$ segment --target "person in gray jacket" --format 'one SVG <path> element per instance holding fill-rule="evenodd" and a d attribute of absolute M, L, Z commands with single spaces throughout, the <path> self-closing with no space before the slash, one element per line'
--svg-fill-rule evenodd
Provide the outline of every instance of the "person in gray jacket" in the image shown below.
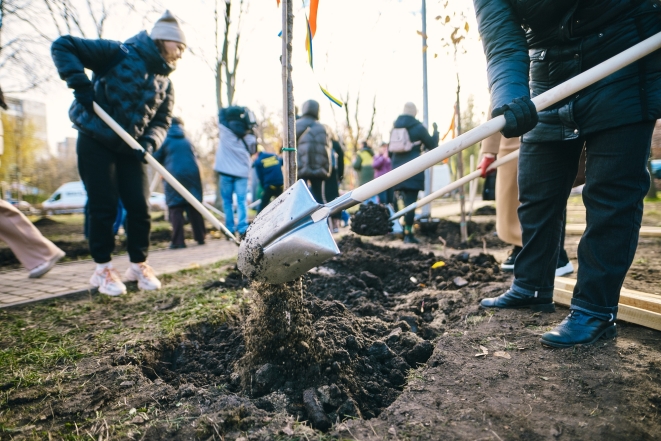
<path fill-rule="evenodd" d="M 257 140 L 252 131 L 255 122 L 251 112 L 247 108 L 239 106 L 230 106 L 219 111 L 219 145 L 216 153 L 214 170 L 218 172 L 224 211 L 226 218 L 226 227 L 240 238 L 244 236 L 248 226 L 246 194 L 248 190 L 248 180 L 252 166 L 252 155 L 256 152 Z M 233 208 L 233 199 L 236 195 L 237 205 L 237 223 L 235 224 Z"/>
<path fill-rule="evenodd" d="M 332 140 L 329 130 L 319 122 L 319 103 L 313 99 L 304 102 L 301 109 L 303 114 L 296 122 L 298 178 L 307 180 L 312 194 L 318 203 L 324 203 L 324 194 L 323 183 L 331 176 L 332 168 L 331 152 L 332 148 Z"/>

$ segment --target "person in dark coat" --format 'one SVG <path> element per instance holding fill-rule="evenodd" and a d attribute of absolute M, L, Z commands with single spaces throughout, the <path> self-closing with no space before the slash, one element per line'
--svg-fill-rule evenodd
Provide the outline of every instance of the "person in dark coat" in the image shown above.
<path fill-rule="evenodd" d="M 258 180 L 263 190 L 260 205 L 258 211 L 259 213 L 270 203 L 273 198 L 277 198 L 283 191 L 284 179 L 282 170 L 283 162 L 283 158 L 273 153 L 265 152 L 261 146 L 258 146 L 258 150 L 252 166 L 255 169 Z"/>
<path fill-rule="evenodd" d="M 593 343 L 600 338 L 617 336 L 616 324 L 620 289 L 636 250 L 643 211 L 643 200 L 651 182 L 646 166 L 655 119 L 661 117 L 661 50 L 625 67 L 570 97 L 538 113 L 530 99 L 661 31 L 661 6 L 656 0 L 582 0 L 513 2 L 508 0 L 474 0 L 478 26 L 487 59 L 487 70 L 494 116 L 504 115 L 507 124 L 501 133 L 508 138 L 522 136 L 518 176 L 519 202 L 518 215 L 522 228 L 522 249 L 515 260 L 513 285 L 502 296 L 482 300 L 482 306 L 488 308 L 528 308 L 553 312 L 553 286 L 566 202 L 577 174 L 581 152 L 585 146 L 587 161 L 583 199 L 587 213 L 587 227 L 578 248 L 578 275 L 569 314 L 559 325 L 541 336 L 542 344 L 560 348 Z"/>
<path fill-rule="evenodd" d="M 173 176 L 181 184 L 200 202 L 203 197 L 203 191 L 199 167 L 192 143 L 186 136 L 183 122 L 180 118 L 175 117 L 164 142 L 160 149 L 154 154 L 154 158 L 160 162 Z M 184 237 L 184 211 L 187 215 L 193 232 L 194 239 L 202 246 L 205 242 L 206 231 L 203 216 L 168 183 L 164 181 L 165 198 L 169 213 L 169 219 L 173 230 L 170 249 L 186 248 Z"/>
<path fill-rule="evenodd" d="M 391 153 L 392 169 L 396 168 L 420 156 L 423 150 L 430 150 L 438 146 L 439 139 L 439 135 L 436 123 L 433 124 L 433 134 L 430 136 L 428 131 L 420 121 L 415 118 L 417 111 L 415 104 L 411 102 L 407 102 L 404 107 L 403 112 L 394 122 L 394 129 L 405 128 L 413 145 L 412 149 L 407 152 L 403 152 Z M 424 171 L 400 183 L 393 187 L 394 190 L 399 192 L 403 199 L 404 206 L 408 206 L 416 202 L 419 191 L 424 190 L 425 180 Z M 418 243 L 418 241 L 414 236 L 412 231 L 414 220 L 415 212 L 412 210 L 404 216 L 405 225 L 404 230 L 404 243 Z"/>
<path fill-rule="evenodd" d="M 325 201 L 329 202 L 339 197 L 340 196 L 339 187 L 344 175 L 344 152 L 340 144 L 336 139 L 332 139 L 331 167 L 332 166 L 330 177 L 323 183 Z M 331 229 L 333 233 L 339 232 L 339 228 L 342 220 L 342 212 L 331 214 Z"/>
<path fill-rule="evenodd" d="M 60 76 L 74 92 L 75 99 L 70 107 L 69 116 L 79 134 L 77 142 L 78 168 L 88 196 L 90 253 L 97 265 L 90 281 L 102 294 L 117 295 L 125 293 L 127 289 L 110 263 L 115 241 L 112 229 L 120 196 L 127 212 L 127 234 L 128 252 L 131 264 L 125 275 L 128 281 L 137 281 L 140 289 L 158 289 L 161 285 L 150 266 L 146 263 L 151 223 L 149 212 L 149 185 L 143 153 L 132 149 L 99 118 L 93 109 L 94 101 L 100 106 L 148 152 L 156 150 L 164 140 L 169 126 L 174 100 L 174 92 L 169 76 L 186 47 L 185 37 L 174 16 L 167 10 L 156 23 L 150 33 L 143 31 L 123 43 L 103 39 L 91 40 L 65 35 L 54 41 L 51 48 L 52 57 Z M 91 80 L 85 72 L 85 68 L 93 72 Z"/>
<path fill-rule="evenodd" d="M 296 120 L 297 153 L 298 177 L 307 181 L 313 196 L 318 203 L 324 203 L 323 183 L 330 177 L 332 168 L 331 159 L 332 142 L 329 129 L 319 122 L 319 103 L 314 100 L 308 100 L 301 105 L 302 116 Z"/>

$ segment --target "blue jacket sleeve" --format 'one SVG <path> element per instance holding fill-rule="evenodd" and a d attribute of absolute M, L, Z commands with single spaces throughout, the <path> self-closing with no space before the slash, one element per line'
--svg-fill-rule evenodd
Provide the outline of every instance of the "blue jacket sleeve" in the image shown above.
<path fill-rule="evenodd" d="M 95 71 L 100 71 L 115 57 L 120 48 L 121 42 L 99 39 L 95 40 L 85 39 L 67 35 L 60 37 L 54 41 L 51 47 L 51 54 L 60 78 L 66 81 L 69 88 L 74 88 L 87 85 L 91 85 L 91 82 L 85 73 L 85 68 Z"/>
<path fill-rule="evenodd" d="M 487 73 L 493 109 L 512 102 L 515 97 L 530 96 L 529 87 L 529 63 L 528 48 L 525 33 L 518 18 L 508 0 L 473 0 L 475 8 L 478 27 L 487 61 Z"/>

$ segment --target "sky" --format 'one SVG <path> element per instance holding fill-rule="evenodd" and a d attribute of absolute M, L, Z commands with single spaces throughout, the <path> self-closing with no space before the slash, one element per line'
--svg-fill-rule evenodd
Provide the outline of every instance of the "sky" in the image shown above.
<path fill-rule="evenodd" d="M 320 91 L 319 83 L 335 96 L 343 98 L 350 94 L 350 107 L 355 106 L 355 97 L 360 93 L 360 118 L 362 126 L 370 123 L 372 99 L 376 96 L 376 130 L 387 138 L 393 121 L 401 112 L 405 102 L 412 101 L 418 106 L 418 119 L 422 120 L 423 87 L 422 78 L 421 0 L 320 0 L 316 35 L 313 42 L 315 55 L 313 72 L 307 63 L 305 48 L 305 9 L 303 2 L 294 2 L 295 15 L 292 63 L 295 101 L 297 105 L 308 99 L 315 99 L 321 103 L 321 121 L 334 128 L 341 126 L 344 120 L 344 110 L 332 104 Z M 477 117 L 483 120 L 488 103 L 486 65 L 470 1 L 450 0 L 448 9 L 443 9 L 444 2 L 429 0 L 427 6 L 429 123 L 436 122 L 442 132 L 450 125 L 456 93 L 458 70 L 461 81 L 461 105 L 465 108 L 467 98 L 473 95 Z M 241 22 L 240 60 L 235 104 L 248 106 L 259 115 L 262 108 L 279 117 L 282 108 L 281 49 L 281 11 L 274 0 L 246 0 L 249 7 Z M 175 90 L 175 114 L 183 117 L 190 132 L 200 130 L 201 124 L 216 115 L 214 74 L 209 62 L 213 57 L 214 24 L 213 15 L 213 0 L 160 0 L 162 6 L 171 10 L 181 21 L 190 49 L 179 62 L 177 69 L 171 76 Z M 49 143 L 52 147 L 67 136 L 76 137 L 76 131 L 71 128 L 67 113 L 72 97 L 64 82 L 54 81 L 43 91 L 31 93 L 27 98 L 42 100 L 47 102 Z M 466 52 L 458 55 L 456 64 L 441 40 L 452 32 L 441 24 L 444 20 L 436 20 L 437 16 L 445 17 L 454 8 L 465 8 L 469 30 L 462 44 Z M 158 14 L 146 16 L 110 16 L 103 38 L 125 40 L 143 29 L 150 30 Z"/>

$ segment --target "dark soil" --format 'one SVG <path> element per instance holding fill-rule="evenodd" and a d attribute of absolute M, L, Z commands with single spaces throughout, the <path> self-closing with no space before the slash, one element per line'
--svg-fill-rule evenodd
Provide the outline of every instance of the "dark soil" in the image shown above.
<path fill-rule="evenodd" d="M 468 221 L 467 225 L 468 241 L 464 243 L 461 239 L 460 224 L 446 219 L 421 219 L 417 224 L 421 236 L 425 237 L 432 244 L 443 243 L 445 246 L 456 249 L 481 248 L 507 248 L 512 246 L 498 239 L 495 228 L 495 222 L 480 222 Z"/>
<path fill-rule="evenodd" d="M 381 236 L 387 234 L 392 231 L 393 222 L 389 220 L 390 214 L 388 208 L 384 205 L 369 202 L 366 204 L 361 204 L 358 211 L 351 216 L 351 221 L 350 226 L 351 230 L 357 234 L 365 236 Z"/>
<path fill-rule="evenodd" d="M 486 205 L 474 210 L 473 215 L 474 216 L 485 216 L 496 215 L 496 209 L 494 205 Z"/>

